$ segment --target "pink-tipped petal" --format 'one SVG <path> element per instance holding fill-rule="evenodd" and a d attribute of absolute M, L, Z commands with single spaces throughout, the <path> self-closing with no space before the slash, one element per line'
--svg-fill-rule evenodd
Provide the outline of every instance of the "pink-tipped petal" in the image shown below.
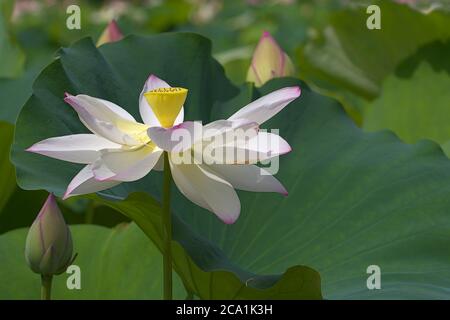
<path fill-rule="evenodd" d="M 246 139 L 249 136 L 253 136 L 257 134 L 259 130 L 259 124 L 255 122 L 244 119 L 238 119 L 236 120 L 217 120 L 212 122 L 208 124 L 203 127 L 203 136 L 202 134 L 204 140 L 209 140 L 220 135 L 230 135 L 229 138 L 239 138 L 240 135 L 246 134 Z M 226 140 L 223 141 L 226 143 Z"/>
<path fill-rule="evenodd" d="M 214 213 L 224 222 L 228 224 L 234 223 L 239 216 L 241 207 L 239 199 L 236 192 L 231 184 L 216 174 L 205 166 L 192 164 L 180 165 L 171 165 L 172 173 L 174 181 L 181 192 L 190 200 L 196 204 Z"/>
<path fill-rule="evenodd" d="M 68 96 L 63 100 L 72 106 L 77 113 L 82 123 L 92 132 L 109 140 L 119 144 L 131 145 L 131 146 L 143 144 L 139 141 L 138 141 L 129 134 L 130 132 L 137 133 L 146 131 L 148 126 L 136 122 L 132 116 L 125 110 L 111 102 L 105 100 L 92 97 L 85 95 L 79 95 L 75 96 Z M 123 131 L 125 127 L 127 131 Z"/>
<path fill-rule="evenodd" d="M 289 153 L 292 149 L 286 140 L 280 136 L 276 134 L 268 132 L 259 132 L 257 136 L 249 140 L 248 149 L 252 151 L 257 151 L 259 155 L 263 155 L 263 160 L 282 155 Z"/>
<path fill-rule="evenodd" d="M 101 181 L 107 181 L 111 180 L 120 181 L 135 181 L 140 179 L 147 175 L 154 167 L 158 162 L 162 154 L 162 150 L 147 145 L 135 150 L 122 151 L 118 152 L 115 150 L 102 150 L 102 156 L 91 166 L 96 180 Z"/>
<path fill-rule="evenodd" d="M 120 181 L 110 181 L 100 182 L 95 179 L 93 174 L 91 165 L 87 165 L 73 178 L 68 187 L 62 199 L 66 199 L 73 196 L 85 194 L 93 193 L 111 188 L 121 183 Z"/>
<path fill-rule="evenodd" d="M 93 97 L 86 95 L 79 95 L 75 96 L 68 94 L 65 97 L 64 101 L 76 109 L 77 108 L 83 108 L 87 110 L 99 120 L 121 119 L 129 121 L 136 122 L 135 118 L 129 113 L 124 109 L 112 102 L 102 99 Z"/>
<path fill-rule="evenodd" d="M 52 158 L 75 163 L 88 164 L 93 163 L 96 159 L 100 157 L 100 150 L 108 148 L 109 149 L 116 149 L 121 148 L 121 145 L 117 144 L 106 139 L 93 134 L 77 134 L 51 138 L 38 142 L 26 150 L 27 151 L 47 156 Z"/>
<path fill-rule="evenodd" d="M 208 162 L 206 163 L 223 164 L 232 164 L 236 165 L 243 164 L 255 164 L 259 162 L 268 160 L 275 157 L 285 154 L 291 151 L 291 148 L 287 142 L 281 137 L 272 133 L 261 131 L 255 136 L 248 139 L 237 140 L 234 142 L 219 146 L 211 150 L 211 152 L 203 152 L 203 156 Z M 215 156 L 209 154 L 214 152 Z"/>
<path fill-rule="evenodd" d="M 297 87 L 288 87 L 277 90 L 258 99 L 252 102 L 238 111 L 228 119 L 231 120 L 245 119 L 249 121 L 253 121 L 259 124 L 261 124 L 271 118 L 279 112 L 286 106 L 301 95 L 300 87 L 296 86 Z"/>
<path fill-rule="evenodd" d="M 214 164 L 209 166 L 212 170 L 232 184 L 234 188 L 247 191 L 258 192 L 272 192 L 279 193 L 283 195 L 287 195 L 287 191 L 281 183 L 266 170 L 255 165 L 222 165 Z"/>

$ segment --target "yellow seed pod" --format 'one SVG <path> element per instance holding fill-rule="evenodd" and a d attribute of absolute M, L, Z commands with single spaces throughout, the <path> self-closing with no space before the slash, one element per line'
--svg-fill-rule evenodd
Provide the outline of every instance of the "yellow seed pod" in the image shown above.
<path fill-rule="evenodd" d="M 145 93 L 144 95 L 148 103 L 152 109 L 155 115 L 163 127 L 168 128 L 173 126 L 174 122 L 180 111 L 186 99 L 188 91 L 187 89 L 178 87 L 170 87 L 168 88 L 161 88 L 155 89 Z"/>

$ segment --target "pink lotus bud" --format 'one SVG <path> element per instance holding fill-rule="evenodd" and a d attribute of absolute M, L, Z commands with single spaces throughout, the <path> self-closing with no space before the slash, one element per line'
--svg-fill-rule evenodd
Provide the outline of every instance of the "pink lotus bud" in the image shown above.
<path fill-rule="evenodd" d="M 100 37 L 97 42 L 97 47 L 106 43 L 120 41 L 123 37 L 123 35 L 117 24 L 115 20 L 112 20 L 105 29 Z"/>
<path fill-rule="evenodd" d="M 254 82 L 257 87 L 261 86 L 266 82 L 274 78 L 295 75 L 295 69 L 290 59 L 284 51 L 280 47 L 273 37 L 271 36 L 269 32 L 265 31 L 260 39 L 252 57 L 252 61 L 247 74 L 247 81 Z"/>
<path fill-rule="evenodd" d="M 72 256 L 73 247 L 71 234 L 69 229 L 65 222 L 61 212 L 56 202 L 54 195 L 50 194 L 40 212 L 30 228 L 26 241 L 25 255 L 27 263 L 33 272 L 47 276 L 59 274 L 65 271 L 69 264 L 73 261 Z"/>

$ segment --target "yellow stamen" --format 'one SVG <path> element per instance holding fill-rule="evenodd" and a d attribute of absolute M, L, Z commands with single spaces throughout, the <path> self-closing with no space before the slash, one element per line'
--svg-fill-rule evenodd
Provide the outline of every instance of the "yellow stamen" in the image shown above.
<path fill-rule="evenodd" d="M 160 88 L 152 90 L 144 94 L 145 97 L 162 126 L 166 128 L 172 127 L 176 118 L 180 111 L 186 99 L 188 90 L 184 88 L 174 87 L 168 88 Z"/>

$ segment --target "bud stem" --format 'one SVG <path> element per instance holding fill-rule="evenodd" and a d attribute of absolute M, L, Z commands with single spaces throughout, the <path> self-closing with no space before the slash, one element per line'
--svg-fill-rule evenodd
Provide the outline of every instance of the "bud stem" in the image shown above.
<path fill-rule="evenodd" d="M 51 300 L 51 296 L 52 278 L 53 278 L 52 275 L 41 275 L 41 300 Z"/>
<path fill-rule="evenodd" d="M 172 300 L 172 256 L 171 252 L 172 230 L 172 220 L 170 208 L 170 199 L 171 179 L 172 179 L 168 155 L 168 153 L 164 151 L 164 174 L 163 187 L 162 210 L 162 218 L 163 224 L 165 231 L 164 248 L 163 257 L 163 266 L 164 292 L 163 294 L 164 300 Z"/>

